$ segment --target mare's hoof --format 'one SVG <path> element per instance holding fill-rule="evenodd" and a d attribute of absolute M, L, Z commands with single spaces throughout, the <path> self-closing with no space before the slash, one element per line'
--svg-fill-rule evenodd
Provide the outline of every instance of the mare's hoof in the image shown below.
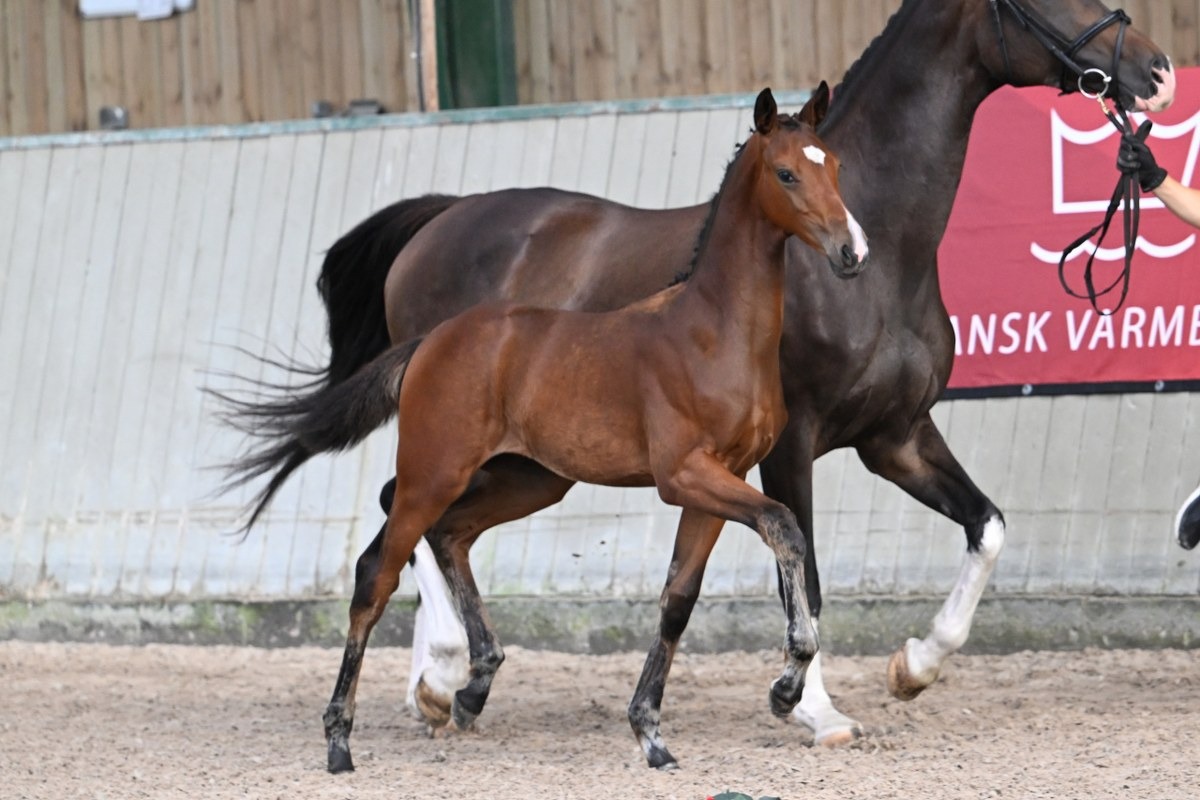
<path fill-rule="evenodd" d="M 905 701 L 910 701 L 914 699 L 936 679 L 936 672 L 928 682 L 922 682 L 910 673 L 907 661 L 906 648 L 902 647 L 893 653 L 888 663 L 887 678 L 888 692 L 897 699 Z"/>
<path fill-rule="evenodd" d="M 448 727 L 452 726 L 461 731 L 468 731 L 473 729 L 478 715 L 478 711 L 473 712 L 467 709 L 456 695 L 450 710 L 450 719 Z"/>
<path fill-rule="evenodd" d="M 414 700 L 416 711 L 421 719 L 435 729 L 442 728 L 450 722 L 451 716 L 452 696 L 440 694 L 429 685 L 423 675 L 419 680 L 414 693 Z"/>
<path fill-rule="evenodd" d="M 846 727 L 844 728 L 839 728 L 828 731 L 819 736 L 814 736 L 814 742 L 821 746 L 832 749 L 843 747 L 852 743 L 862 736 L 861 728 L 855 727 Z"/>
<path fill-rule="evenodd" d="M 861 723 L 837 711 L 833 707 L 819 708 L 814 711 L 806 710 L 802 703 L 793 711 L 791 720 L 812 732 L 814 744 L 834 748 L 850 744 L 863 736 L 864 732 Z"/>
<path fill-rule="evenodd" d="M 477 733 L 479 728 L 472 722 L 469 727 L 461 727 L 451 719 L 447 724 L 439 727 L 430 727 L 430 734 L 431 738 L 439 739 L 448 738 L 462 734 Z"/>
<path fill-rule="evenodd" d="M 328 763 L 327 768 L 329 772 L 334 774 L 354 771 L 354 767 L 347 743 L 330 740 L 328 747 Z"/>

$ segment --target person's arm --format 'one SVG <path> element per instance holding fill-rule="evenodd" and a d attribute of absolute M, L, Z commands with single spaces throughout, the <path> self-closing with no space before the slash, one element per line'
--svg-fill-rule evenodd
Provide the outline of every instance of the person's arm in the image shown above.
<path fill-rule="evenodd" d="M 1200 190 L 1184 186 L 1172 177 L 1168 176 L 1157 187 L 1152 190 L 1156 197 L 1162 201 L 1166 207 L 1184 221 L 1195 227 L 1200 227 Z"/>
<path fill-rule="evenodd" d="M 1152 124 L 1146 120 L 1135 133 L 1127 133 L 1123 136 L 1118 155 L 1117 167 L 1125 173 L 1135 175 L 1142 191 L 1152 192 L 1163 202 L 1166 207 L 1184 221 L 1196 227 L 1200 227 L 1200 190 L 1184 186 L 1168 175 L 1166 170 L 1158 166 L 1146 141 Z"/>

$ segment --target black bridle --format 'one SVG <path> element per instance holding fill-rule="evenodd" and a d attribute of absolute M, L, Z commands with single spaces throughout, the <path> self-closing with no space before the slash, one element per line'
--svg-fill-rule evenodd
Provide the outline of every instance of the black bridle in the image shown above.
<path fill-rule="evenodd" d="M 1027 31 L 1061 63 L 1063 69 L 1059 87 L 1066 93 L 1072 90 L 1067 81 L 1068 72 L 1075 76 L 1078 89 L 1090 97 L 1107 95 L 1116 99 L 1118 67 L 1126 28 L 1132 23 L 1130 17 L 1120 8 L 1102 17 L 1072 40 L 1068 40 L 1048 23 L 1015 0 L 989 0 L 995 22 L 1008 83 L 1012 82 L 1011 63 L 1003 27 L 1002 10 L 1006 10 L 1023 29 Z M 1096 68 L 1084 68 L 1075 59 L 1079 51 L 1098 35 L 1114 24 L 1118 25 L 1116 45 L 1113 52 L 1112 72 L 1108 75 Z M 1093 79 L 1098 79 L 1100 84 L 1089 84 Z"/>
<path fill-rule="evenodd" d="M 1071 91 L 1067 72 L 1074 75 L 1079 93 L 1098 101 L 1105 115 L 1122 136 L 1134 133 L 1134 128 L 1120 104 L 1118 71 L 1126 30 L 1132 21 L 1122 9 L 1111 11 L 1070 41 L 1039 17 L 1014 0 L 989 0 L 996 26 L 1006 74 L 1006 82 L 1012 84 L 1011 63 L 1006 42 L 1001 11 L 1006 9 L 1021 27 L 1041 43 L 1062 65 L 1060 88 L 1064 94 Z M 1087 299 L 1098 314 L 1111 314 L 1121 307 L 1128 293 L 1132 258 L 1135 251 L 1140 219 L 1140 191 L 1135 174 L 1122 172 L 1102 222 L 1075 240 L 1062 252 L 1058 269 L 1060 284 L 1070 296 Z M 1093 268 L 1096 252 L 1106 236 L 1113 218 L 1123 203 L 1124 267 L 1112 283 L 1100 289 L 1095 286 Z M 1075 59 L 1079 51 L 1099 34 L 1114 24 L 1118 26 L 1110 74 L 1100 69 L 1083 67 Z M 1097 234 L 1095 249 L 1089 256 L 1084 269 L 1085 292 L 1078 292 L 1071 288 L 1065 276 L 1065 264 L 1070 254 Z M 1113 291 L 1118 285 L 1122 288 L 1115 308 L 1109 311 L 1100 310 L 1098 299 Z M 1114 100 L 1115 112 L 1103 101 L 1106 96 Z"/>

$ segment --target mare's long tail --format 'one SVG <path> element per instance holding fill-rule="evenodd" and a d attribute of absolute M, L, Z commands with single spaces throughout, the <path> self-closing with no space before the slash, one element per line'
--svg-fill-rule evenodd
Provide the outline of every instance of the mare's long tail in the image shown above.
<path fill-rule="evenodd" d="M 399 253 L 419 230 L 457 201 L 458 197 L 443 195 L 428 195 L 397 202 L 373 214 L 339 239 L 326 253 L 317 284 L 328 318 L 328 335 L 331 347 L 330 363 L 323 373 L 325 385 L 334 385 L 348 378 L 364 365 L 391 345 L 386 320 L 384 301 L 384 286 L 391 267 Z"/>
<path fill-rule="evenodd" d="M 288 387 L 272 387 L 279 393 L 273 398 L 243 400 L 227 394 L 209 390 L 226 406 L 221 416 L 226 423 L 258 440 L 244 455 L 226 465 L 227 480 L 221 490 L 226 491 L 268 474 L 270 479 L 254 498 L 252 513 L 242 530 L 249 530 L 288 477 L 313 455 L 347 449 L 357 444 L 396 413 L 401 382 L 408 363 L 422 339 L 414 339 L 386 350 L 345 380 L 307 392 L 288 392 Z"/>

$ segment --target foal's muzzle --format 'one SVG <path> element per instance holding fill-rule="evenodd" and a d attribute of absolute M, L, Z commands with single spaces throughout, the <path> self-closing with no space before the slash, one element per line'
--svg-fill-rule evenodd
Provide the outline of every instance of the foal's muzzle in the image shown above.
<path fill-rule="evenodd" d="M 847 210 L 846 215 L 846 233 L 849 238 L 834 237 L 833 241 L 826 241 L 826 250 L 833 272 L 840 278 L 847 279 L 855 277 L 864 269 L 869 258 L 869 250 L 865 234 L 855 218 Z"/>

